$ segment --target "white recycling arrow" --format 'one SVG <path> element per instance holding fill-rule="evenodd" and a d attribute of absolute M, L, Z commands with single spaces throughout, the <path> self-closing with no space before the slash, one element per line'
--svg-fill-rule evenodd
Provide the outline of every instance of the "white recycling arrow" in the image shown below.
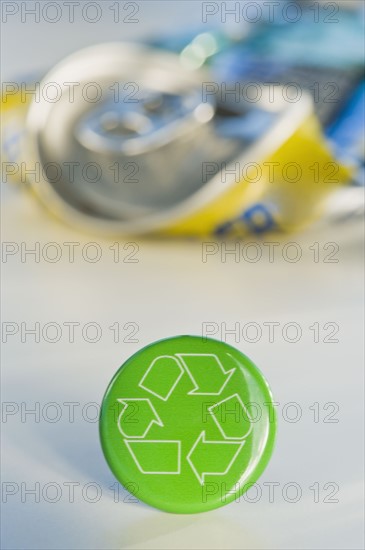
<path fill-rule="evenodd" d="M 207 441 L 205 432 L 203 430 L 193 445 L 186 458 L 193 471 L 202 486 L 207 475 L 221 476 L 227 474 L 234 463 L 245 442 L 229 441 Z"/>
<path fill-rule="evenodd" d="M 166 475 L 177 475 L 181 473 L 181 440 L 157 440 L 123 439 L 135 464 L 141 473 L 149 475 L 163 474 Z"/>
<path fill-rule="evenodd" d="M 184 373 L 184 370 L 179 361 L 175 356 L 163 355 L 155 358 L 150 365 L 140 381 L 139 386 L 144 390 L 164 401 L 167 401 Z"/>
<path fill-rule="evenodd" d="M 241 440 L 247 437 L 250 433 L 253 426 L 251 417 L 240 396 L 236 393 L 209 407 L 208 410 L 221 433 L 225 439 Z"/>
<path fill-rule="evenodd" d="M 188 395 L 220 395 L 226 386 L 236 369 L 225 370 L 219 358 L 214 354 L 185 353 L 181 354 L 175 354 L 180 360 L 194 385 L 194 389 L 189 392 Z"/>
<path fill-rule="evenodd" d="M 117 423 L 120 433 L 127 438 L 144 438 L 147 434 L 154 423 L 162 427 L 164 426 L 157 412 L 151 402 L 149 398 L 121 398 L 116 400 L 124 406 L 119 415 Z"/>

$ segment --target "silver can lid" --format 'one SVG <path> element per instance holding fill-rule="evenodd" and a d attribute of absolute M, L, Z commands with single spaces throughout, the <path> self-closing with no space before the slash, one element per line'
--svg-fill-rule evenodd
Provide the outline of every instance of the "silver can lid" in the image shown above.
<path fill-rule="evenodd" d="M 136 219 L 174 206 L 195 192 L 202 184 L 200 176 L 201 159 L 191 154 L 201 142 L 209 138 L 209 121 L 213 119 L 215 108 L 213 101 L 202 102 L 201 89 L 204 72 L 185 69 L 180 65 L 178 56 L 130 43 L 109 43 L 82 50 L 64 60 L 46 75 L 40 84 L 40 99 L 32 103 L 27 119 L 28 157 L 42 165 L 42 180 L 35 183 L 36 190 L 49 202 L 50 196 L 79 211 L 100 219 L 120 221 Z M 49 100 L 50 91 L 58 96 Z"/>

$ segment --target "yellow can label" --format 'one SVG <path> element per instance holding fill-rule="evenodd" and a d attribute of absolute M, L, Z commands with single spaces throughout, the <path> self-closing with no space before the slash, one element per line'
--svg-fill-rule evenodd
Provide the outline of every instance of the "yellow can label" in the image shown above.
<path fill-rule="evenodd" d="M 242 179 L 227 192 L 194 214 L 175 224 L 167 230 L 168 234 L 198 234 L 202 236 L 210 234 L 221 236 L 243 236 L 250 233 L 261 234 L 274 230 L 289 231 L 300 228 L 321 215 L 325 199 L 330 192 L 349 181 L 352 170 L 337 163 L 323 137 L 320 126 L 314 114 L 308 117 L 291 137 L 273 154 L 251 168 L 252 175 L 246 171 L 246 178 Z"/>

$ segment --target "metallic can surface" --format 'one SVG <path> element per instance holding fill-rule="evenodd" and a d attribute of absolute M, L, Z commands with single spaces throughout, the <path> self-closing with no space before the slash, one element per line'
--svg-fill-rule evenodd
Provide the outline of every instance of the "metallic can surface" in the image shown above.
<path fill-rule="evenodd" d="M 203 70 L 185 70 L 179 62 L 179 56 L 133 44 L 109 43 L 80 51 L 58 64 L 40 83 L 41 90 L 55 89 L 56 95 L 52 102 L 42 95 L 31 104 L 27 113 L 25 136 L 20 145 L 20 156 L 29 168 L 37 164 L 41 167 L 38 177 L 29 173 L 28 181 L 44 204 L 57 215 L 77 225 L 102 233 L 121 234 L 166 233 L 170 234 L 203 235 L 215 233 L 261 231 L 271 227 L 272 221 L 283 230 L 299 226 L 313 215 L 328 192 L 346 180 L 348 172 L 338 166 L 336 179 L 326 179 L 326 167 L 333 159 L 321 136 L 321 130 L 314 117 L 312 102 L 308 95 L 293 104 L 271 103 L 265 97 L 254 105 L 245 103 L 219 105 L 202 95 L 202 85 L 208 76 Z M 300 172 L 297 179 L 282 177 L 290 164 L 299 166 Z"/>

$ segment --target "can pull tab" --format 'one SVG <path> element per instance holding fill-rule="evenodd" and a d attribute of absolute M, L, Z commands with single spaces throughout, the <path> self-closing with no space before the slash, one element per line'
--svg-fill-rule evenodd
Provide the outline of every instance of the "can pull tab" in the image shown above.
<path fill-rule="evenodd" d="M 188 134 L 192 134 L 198 127 L 210 121 L 214 115 L 214 106 L 209 103 L 202 103 L 196 91 L 181 95 L 161 93 L 146 93 L 133 103 L 123 102 L 115 103 L 111 101 L 105 102 L 102 106 L 87 113 L 75 127 L 75 136 L 78 142 L 87 150 L 93 153 L 133 156 L 144 154 L 160 148 Z"/>
<path fill-rule="evenodd" d="M 100 126 L 106 135 L 116 136 L 121 138 L 130 137 L 134 137 L 140 135 L 144 135 L 151 131 L 152 127 L 151 119 L 135 111 L 133 112 L 119 113 L 116 111 L 106 111 L 100 118 Z"/>

